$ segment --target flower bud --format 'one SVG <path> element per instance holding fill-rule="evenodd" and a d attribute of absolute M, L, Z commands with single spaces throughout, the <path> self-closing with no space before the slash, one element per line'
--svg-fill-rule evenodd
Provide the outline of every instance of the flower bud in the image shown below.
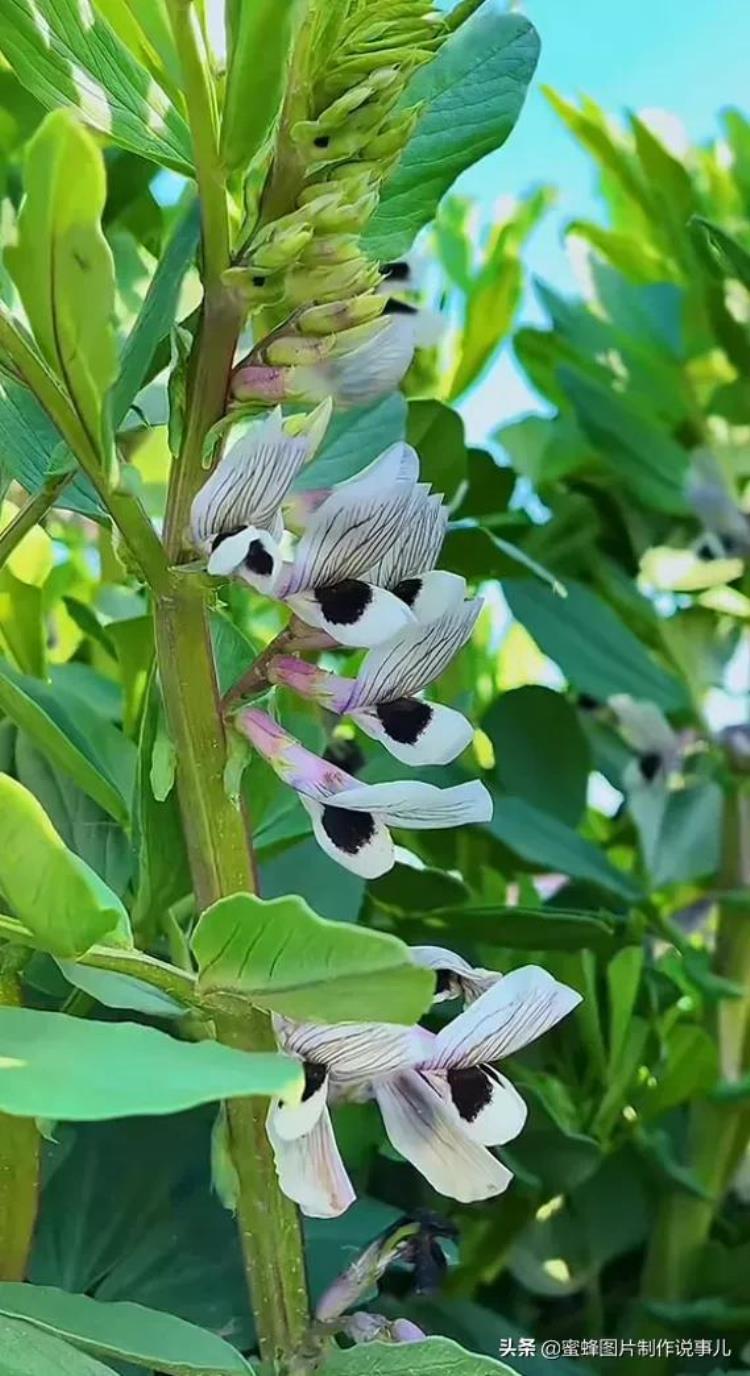
<path fill-rule="evenodd" d="M 334 332 L 344 331 L 352 327 L 378 318 L 383 312 L 387 299 L 381 295 L 370 295 L 364 294 L 350 299 L 307 307 L 298 314 L 295 327 L 304 335 L 324 335 Z"/>
<path fill-rule="evenodd" d="M 306 158 L 312 164 L 319 163 L 334 162 L 354 157 L 366 143 L 370 130 L 352 129 L 348 121 L 345 127 L 333 130 L 328 130 L 321 126 L 320 121 L 299 121 L 291 129 L 292 140 L 303 151 Z"/>
<path fill-rule="evenodd" d="M 282 300 L 284 292 L 284 283 L 281 274 L 274 273 L 251 266 L 228 268 L 222 275 L 222 283 L 236 293 L 248 310 L 262 306 L 276 303 Z"/>
<path fill-rule="evenodd" d="M 354 258 L 361 257 L 358 236 L 351 234 L 333 234 L 317 236 L 311 242 L 304 255 L 304 262 L 314 264 L 338 264 L 351 262 Z"/>
<path fill-rule="evenodd" d="M 394 1343 L 411 1343 L 424 1341 L 428 1335 L 417 1325 L 407 1318 L 397 1318 L 390 1326 L 390 1334 Z"/>
<path fill-rule="evenodd" d="M 300 225 L 295 228 L 283 229 L 264 244 L 253 245 L 247 266 L 273 270 L 286 267 L 295 262 L 312 239 L 314 232 L 311 225 Z"/>
<path fill-rule="evenodd" d="M 366 146 L 367 155 L 371 158 L 379 159 L 400 153 L 408 141 L 414 129 L 422 111 L 422 105 L 413 108 L 386 122 L 380 132 L 373 137 Z"/>
<path fill-rule="evenodd" d="M 320 362 L 331 354 L 334 348 L 335 335 L 312 337 L 302 337 L 292 333 L 271 339 L 258 353 L 257 360 L 275 366 L 311 365 Z"/>
<path fill-rule="evenodd" d="M 313 185 L 302 192 L 299 199 L 306 209 L 315 228 L 325 234 L 360 231 L 374 212 L 378 203 L 378 192 L 373 189 L 355 198 L 348 195 L 346 191 L 333 189 L 325 194 L 320 194 L 321 186 Z"/>
<path fill-rule="evenodd" d="M 232 376 L 230 389 L 233 396 L 241 400 L 258 402 L 264 404 L 272 404 L 297 397 L 294 388 L 294 369 L 242 362 L 237 367 Z"/>
<path fill-rule="evenodd" d="M 361 256 L 348 263 L 310 268 L 297 268 L 289 272 L 286 281 L 286 293 L 291 303 L 303 305 L 312 300 L 317 302 L 338 301 L 343 297 L 371 290 L 377 285 L 379 278 L 377 266 Z"/>

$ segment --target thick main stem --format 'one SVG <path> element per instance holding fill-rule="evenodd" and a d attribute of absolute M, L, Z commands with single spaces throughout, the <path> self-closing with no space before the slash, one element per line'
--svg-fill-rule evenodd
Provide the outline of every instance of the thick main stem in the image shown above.
<path fill-rule="evenodd" d="M 37 1216 L 39 1181 L 40 1136 L 34 1119 L 0 1114 L 0 1281 L 24 1281 Z M 21 1001 L 19 983 L 14 971 L 0 969 L 0 1006 L 20 1006 Z M 12 954 L 12 948 L 8 948 L 4 958 Z"/>
<path fill-rule="evenodd" d="M 691 1106 L 687 1163 L 692 1175 L 705 1191 L 705 1199 L 674 1191 L 665 1197 L 658 1216 L 644 1270 L 642 1293 L 646 1301 L 675 1301 L 687 1297 L 717 1210 L 750 1139 L 750 1110 L 745 1103 L 719 1103 L 701 1099 Z M 721 912 L 715 962 L 717 974 L 750 991 L 750 911 L 740 912 L 727 904 Z M 748 887 L 747 825 L 750 797 L 741 783 L 726 799 L 722 885 L 728 893 Z M 719 1015 L 719 1049 L 722 1074 L 731 1079 L 741 1079 L 750 1064 L 750 998 L 746 996 L 730 1003 Z"/>

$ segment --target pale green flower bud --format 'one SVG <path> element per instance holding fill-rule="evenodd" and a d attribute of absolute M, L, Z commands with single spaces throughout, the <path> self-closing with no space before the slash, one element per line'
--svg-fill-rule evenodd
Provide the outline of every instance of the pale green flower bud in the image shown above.
<path fill-rule="evenodd" d="M 303 262 L 313 264 L 335 264 L 351 262 L 360 255 L 359 236 L 351 234 L 332 234 L 330 235 L 316 236 L 309 245 L 305 252 Z"/>
<path fill-rule="evenodd" d="M 361 256 L 347 263 L 313 268 L 296 268 L 288 273 L 286 281 L 286 293 L 290 303 L 304 305 L 311 301 L 322 302 L 339 300 L 349 295 L 354 295 L 371 290 L 378 284 L 380 277 L 377 266 Z"/>
<path fill-rule="evenodd" d="M 248 266 L 271 270 L 286 267 L 297 261 L 304 250 L 312 241 L 314 233 L 311 225 L 300 225 L 299 227 L 283 230 L 276 234 L 264 244 L 252 246 L 248 262 Z"/>
<path fill-rule="evenodd" d="M 315 228 L 325 234 L 336 234 L 361 230 L 374 212 L 378 203 L 378 193 L 374 190 L 370 191 L 354 200 L 350 200 L 343 187 L 333 190 L 326 194 L 320 194 L 321 184 L 315 184 L 303 190 L 299 199 L 306 209 Z"/>
<path fill-rule="evenodd" d="M 370 140 L 366 147 L 366 152 L 370 158 L 387 158 L 402 151 L 412 134 L 421 113 L 421 107 L 415 107 L 403 113 L 386 123 L 378 134 Z"/>
<path fill-rule="evenodd" d="M 357 296 L 349 300 L 345 300 L 309 307 L 300 312 L 296 321 L 296 328 L 302 333 L 308 335 L 323 335 L 348 329 L 378 318 L 383 312 L 387 298 L 381 294 Z"/>
<path fill-rule="evenodd" d="M 336 336 L 302 337 L 290 333 L 271 340 L 258 352 L 258 359 L 273 366 L 285 367 L 289 366 L 310 365 L 320 362 L 332 353 Z"/>
<path fill-rule="evenodd" d="M 273 273 L 254 266 L 228 268 L 222 275 L 222 283 L 236 293 L 248 311 L 264 306 L 279 303 L 284 297 L 284 282 L 282 273 Z"/>

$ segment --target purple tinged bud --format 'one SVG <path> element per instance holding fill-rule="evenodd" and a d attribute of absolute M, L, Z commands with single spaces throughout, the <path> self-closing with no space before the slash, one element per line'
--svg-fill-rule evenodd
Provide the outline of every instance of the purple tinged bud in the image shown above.
<path fill-rule="evenodd" d="M 343 1329 L 356 1345 L 373 1342 L 382 1337 L 387 1337 L 390 1327 L 387 1320 L 384 1316 L 361 1311 L 350 1316 L 344 1324 Z"/>
<path fill-rule="evenodd" d="M 412 1343 L 424 1341 L 427 1335 L 418 1325 L 406 1318 L 398 1318 L 391 1324 L 390 1329 L 392 1340 L 397 1343 Z"/>

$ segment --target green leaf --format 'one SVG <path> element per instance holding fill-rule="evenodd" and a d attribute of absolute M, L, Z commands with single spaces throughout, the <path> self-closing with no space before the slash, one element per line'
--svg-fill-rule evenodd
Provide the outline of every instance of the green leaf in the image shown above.
<path fill-rule="evenodd" d="M 623 1055 L 629 1023 L 634 1011 L 644 962 L 644 954 L 641 947 L 630 946 L 623 949 L 610 961 L 607 970 L 610 1018 L 609 1027 L 609 1064 L 611 1073 L 619 1065 Z"/>
<path fill-rule="evenodd" d="M 565 595 L 564 586 L 545 568 L 518 546 L 498 536 L 484 526 L 473 524 L 453 526 L 448 531 L 441 556 L 441 564 L 469 579 L 479 582 L 492 578 L 502 580 L 517 577 L 520 568 L 533 574 L 544 582 L 561 597 Z"/>
<path fill-rule="evenodd" d="M 722 789 L 717 782 L 709 781 L 704 784 L 668 793 L 665 799 L 665 805 L 654 841 L 649 863 L 651 883 L 655 889 L 676 883 L 683 883 L 715 874 L 719 866 L 721 846 L 721 829 L 724 800 Z"/>
<path fill-rule="evenodd" d="M 68 110 L 57 110 L 47 116 L 28 146 L 24 199 L 18 221 L 18 243 L 5 254 L 40 350 L 65 386 L 96 449 L 103 445 L 103 401 L 117 371 L 115 338 L 112 324 L 115 282 L 112 255 L 100 226 L 107 193 L 103 157 L 93 138 Z"/>
<path fill-rule="evenodd" d="M 551 815 L 533 806 L 522 798 L 494 794 L 494 815 L 487 828 L 506 846 L 531 864 L 552 871 L 558 871 L 575 878 L 590 881 L 606 891 L 627 899 L 634 899 L 638 894 L 638 888 L 627 874 L 613 866 L 598 848 Z"/>
<path fill-rule="evenodd" d="M 450 947 L 460 934 L 461 943 L 468 942 L 478 946 L 537 951 L 574 950 L 590 949 L 596 951 L 611 949 L 615 920 L 610 914 L 571 911 L 550 906 L 537 909 L 491 905 L 483 906 L 468 905 L 454 908 L 428 910 L 418 917 L 410 912 L 404 912 L 397 918 L 399 931 L 413 944 L 444 944 Z"/>
<path fill-rule="evenodd" d="M 179 296 L 184 276 L 194 257 L 200 233 L 199 207 L 197 198 L 191 198 L 165 248 L 150 284 L 137 319 L 126 341 L 120 361 L 119 375 L 112 391 L 113 423 L 116 429 L 123 421 L 132 402 L 147 378 L 156 349 L 161 342 L 168 338 L 175 320 Z"/>
<path fill-rule="evenodd" d="M 579 426 L 594 447 L 600 463 L 608 469 L 611 478 L 622 485 L 647 507 L 673 516 L 686 513 L 684 489 L 688 465 L 688 453 L 660 427 L 636 410 L 627 400 L 568 368 L 560 368 L 559 379 L 574 410 Z"/>
<path fill-rule="evenodd" d="M 318 917 L 301 898 L 292 895 L 267 902 L 247 894 L 239 894 L 216 903 L 202 915 L 191 941 L 200 968 L 199 989 L 205 994 L 230 991 L 244 996 L 254 1005 L 297 1019 L 329 1022 L 383 1020 L 411 1024 L 429 1008 L 434 988 L 434 976 L 412 963 L 408 950 L 394 937 Z"/>
<path fill-rule="evenodd" d="M 542 686 L 531 685 L 504 693 L 493 704 L 481 722 L 482 728 L 492 740 L 495 756 L 495 772 L 503 790 L 522 798 L 559 818 L 563 822 L 575 827 L 583 814 L 589 773 L 592 766 L 588 744 L 581 729 L 576 711 L 562 695 Z"/>
<path fill-rule="evenodd" d="M 673 1028 L 669 1035 L 663 1062 L 651 1067 L 651 1076 L 638 1101 L 638 1109 L 643 1118 L 656 1116 L 695 1096 L 706 1094 L 715 1087 L 719 1070 L 717 1048 L 711 1036 L 699 1026 L 680 1024 Z"/>
<path fill-rule="evenodd" d="M 464 425 L 457 411 L 437 400 L 417 400 L 409 403 L 406 439 L 418 452 L 420 460 L 420 479 L 431 484 L 434 489 L 450 498 L 465 479 L 467 468 L 467 455 L 464 436 Z"/>
<path fill-rule="evenodd" d="M 106 1007 L 138 1011 L 151 1017 L 168 1018 L 182 1016 L 185 1012 L 185 1006 L 153 986 L 129 974 L 123 974 L 105 969 L 93 968 L 70 961 L 58 960 L 57 964 L 69 983 Z"/>
<path fill-rule="evenodd" d="M 652 659 L 642 644 L 610 607 L 588 588 L 572 580 L 566 580 L 567 596 L 563 601 L 536 582 L 521 579 L 505 581 L 503 590 L 513 616 L 526 628 L 543 652 L 556 662 L 574 688 L 603 702 L 615 693 L 628 693 L 635 698 L 651 700 L 668 711 L 685 705 L 685 692 L 681 683 Z"/>
<path fill-rule="evenodd" d="M 82 859 L 67 849 L 38 802 L 21 784 L 5 775 L 0 775 L 0 889 L 18 917 L 35 935 L 43 949 L 64 957 L 82 954 L 98 941 L 120 946 L 132 946 L 132 939 L 127 913 L 117 896 Z"/>
<path fill-rule="evenodd" d="M 424 104 L 424 109 L 405 152 L 383 190 L 379 207 L 364 239 L 371 255 L 384 260 L 397 258 L 409 249 L 418 231 L 433 218 L 441 198 L 462 171 L 503 144 L 511 132 L 520 113 L 538 59 L 539 39 L 534 27 L 521 15 L 504 13 L 494 0 L 489 0 L 445 42 L 435 59 L 417 72 L 407 90 L 405 100 L 410 106 Z"/>
<path fill-rule="evenodd" d="M 134 909 L 134 925 L 156 921 L 176 902 L 192 891 L 192 885 L 176 789 L 170 787 L 162 798 L 155 797 L 152 776 L 161 705 L 154 671 L 146 694 L 138 746 L 133 826 L 134 838 L 138 856 L 138 884 Z"/>
<path fill-rule="evenodd" d="M 170 1314 L 127 1303 L 103 1303 L 83 1295 L 67 1293 L 61 1289 L 18 1283 L 0 1284 L 0 1314 L 28 1321 L 34 1328 L 54 1335 L 93 1355 L 131 1362 L 178 1376 L 202 1375 L 208 1369 L 217 1376 L 245 1376 L 250 1369 L 243 1356 L 220 1337 Z"/>
<path fill-rule="evenodd" d="M 249 1096 L 295 1096 L 303 1084 L 299 1067 L 287 1057 L 271 1053 L 245 1053 L 209 1040 L 194 1043 L 180 1041 L 150 1027 L 133 1024 L 87 1021 L 59 1013 L 0 1007 L 0 1110 L 16 1115 L 74 1121 L 91 1121 L 153 1114 L 162 1115 L 227 1098 Z"/>
<path fill-rule="evenodd" d="M 296 491 L 323 488 L 344 481 L 360 472 L 392 444 L 404 437 L 407 411 L 405 398 L 398 391 L 385 398 L 374 406 L 337 413 L 330 422 L 322 448 L 311 463 L 305 466 L 295 485 Z"/>
<path fill-rule="evenodd" d="M 82 1353 L 51 1334 L 44 1333 L 30 1324 L 5 1317 L 0 1317 L 0 1376 L 116 1376 L 112 1369 Z"/>
<path fill-rule="evenodd" d="M 340 1350 L 329 1356 L 320 1372 L 320 1376 L 513 1376 L 512 1368 L 491 1358 L 468 1352 L 449 1339 L 430 1337 L 423 1342 L 402 1344 L 383 1344 L 376 1342 L 357 1346 L 346 1351 Z"/>
<path fill-rule="evenodd" d="M 114 819 L 127 827 L 129 817 L 135 751 L 131 742 L 79 697 L 64 690 L 61 675 L 54 687 L 19 673 L 0 658 L 0 707 L 22 730 L 26 731 L 33 742 L 56 766 L 69 776 Z"/>
<path fill-rule="evenodd" d="M 59 433 L 33 395 L 23 386 L 0 374 L 0 469 L 6 469 L 29 494 L 35 494 L 45 483 L 51 466 L 61 453 L 70 453 L 61 443 Z M 55 505 L 101 521 L 106 518 L 106 511 L 86 476 L 76 472 L 57 499 Z"/>
<path fill-rule="evenodd" d="M 750 253 L 734 237 L 712 221 L 696 216 L 690 222 L 696 233 L 703 236 L 709 245 L 724 274 L 741 282 L 750 291 Z"/>
<path fill-rule="evenodd" d="M 80 117 L 125 149 L 189 175 L 192 169 L 191 144 L 186 124 L 148 72 L 130 53 L 104 18 L 91 7 L 68 0 L 9 0 L 0 13 L 0 49 L 20 80 L 46 108 L 71 107 Z"/>
<path fill-rule="evenodd" d="M 282 105 L 297 20 L 300 8 L 299 0 L 256 0 L 236 6 L 236 24 L 232 25 L 231 42 L 221 132 L 221 155 L 225 166 L 231 171 L 247 167 L 270 135 Z"/>
<path fill-rule="evenodd" d="M 510 457 L 514 470 L 529 479 L 536 488 L 554 482 L 581 467 L 590 455 L 589 447 L 571 416 L 560 414 L 552 418 L 530 415 L 497 430 L 493 436 L 504 448 Z"/>

